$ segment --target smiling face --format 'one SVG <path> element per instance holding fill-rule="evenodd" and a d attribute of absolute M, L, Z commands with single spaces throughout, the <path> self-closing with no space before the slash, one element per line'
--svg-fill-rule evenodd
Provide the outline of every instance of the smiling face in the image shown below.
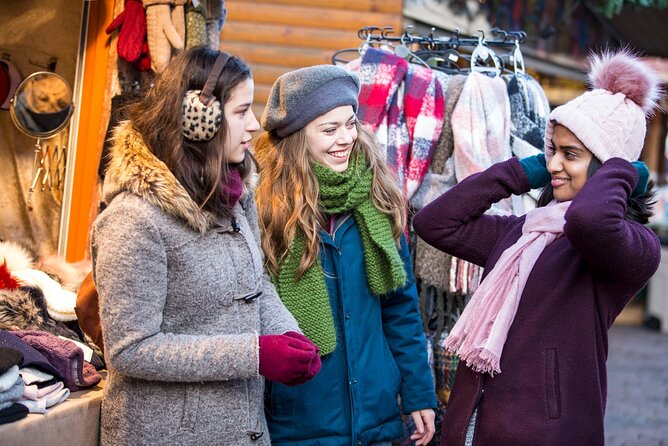
<path fill-rule="evenodd" d="M 312 156 L 318 161 L 326 165 L 333 170 L 340 173 L 346 170 L 353 145 L 357 138 L 357 130 L 356 125 L 357 119 L 352 106 L 348 105 L 336 108 L 310 122 L 305 128 L 307 143 Z"/>
<path fill-rule="evenodd" d="M 553 194 L 555 199 L 560 202 L 572 200 L 584 185 L 588 178 L 588 168 L 590 163 L 594 156 L 575 135 L 569 129 L 557 123 L 554 127 L 554 133 L 552 138 L 552 142 L 554 149 L 554 154 L 547 165 L 547 168 L 551 176 L 551 185 L 553 189 Z"/>
<path fill-rule="evenodd" d="M 249 143 L 252 137 L 252 133 L 258 130 L 260 126 L 251 108 L 253 100 L 254 88 L 253 80 L 249 78 L 237 85 L 233 90 L 228 101 L 224 104 L 224 114 L 227 125 L 227 132 L 225 142 L 224 151 L 225 161 L 228 163 L 240 163 L 244 161 L 246 151 L 249 149 Z"/>

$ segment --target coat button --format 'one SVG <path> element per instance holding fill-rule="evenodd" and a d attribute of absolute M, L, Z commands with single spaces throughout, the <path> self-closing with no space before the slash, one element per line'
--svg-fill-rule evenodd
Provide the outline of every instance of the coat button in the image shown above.
<path fill-rule="evenodd" d="M 256 441 L 262 437 L 263 436 L 263 432 L 248 432 L 248 434 L 250 438 L 252 441 Z"/>

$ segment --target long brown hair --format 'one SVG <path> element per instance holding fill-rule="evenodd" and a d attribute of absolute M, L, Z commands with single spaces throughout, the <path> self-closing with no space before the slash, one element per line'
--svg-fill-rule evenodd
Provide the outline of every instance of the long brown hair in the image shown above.
<path fill-rule="evenodd" d="M 290 248 L 297 230 L 302 230 L 306 239 L 306 248 L 297 271 L 298 278 L 316 261 L 319 250 L 319 241 L 318 232 L 324 217 L 318 205 L 319 191 L 318 183 L 310 165 L 314 160 L 308 147 L 305 128 L 283 138 L 278 137 L 274 132 L 263 132 L 255 142 L 255 150 L 260 172 L 260 181 L 256 194 L 260 228 L 262 233 L 262 247 L 266 257 L 267 269 L 274 274 L 278 274 L 280 263 Z M 390 217 L 394 236 L 398 240 L 404 230 L 405 222 L 403 197 L 392 172 L 387 167 L 374 135 L 356 122 L 358 136 L 350 155 L 351 158 L 362 152 L 373 173 L 370 196 L 377 209 Z"/>
<path fill-rule="evenodd" d="M 155 84 L 141 101 L 129 107 L 128 112 L 134 128 L 141 134 L 149 150 L 166 165 L 193 200 L 200 208 L 218 216 L 231 214 L 230 208 L 226 203 L 221 183 L 227 180 L 228 170 L 223 151 L 227 132 L 227 123 L 224 112 L 219 130 L 211 141 L 197 142 L 187 140 L 182 134 L 182 107 L 183 99 L 187 91 L 202 89 L 217 57 L 221 52 L 198 46 L 177 55 L 157 78 Z M 240 58 L 233 56 L 227 62 L 214 90 L 215 97 L 220 101 L 222 108 L 238 85 L 251 77 L 250 69 Z M 252 159 L 248 154 L 239 167 L 242 178 L 246 178 L 252 167 Z"/>

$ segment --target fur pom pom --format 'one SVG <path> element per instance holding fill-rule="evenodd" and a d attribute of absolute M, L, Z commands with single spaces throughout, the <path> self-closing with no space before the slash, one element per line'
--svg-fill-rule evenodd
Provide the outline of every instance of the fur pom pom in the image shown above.
<path fill-rule="evenodd" d="M 34 266 L 34 257 L 26 248 L 16 243 L 9 241 L 0 242 L 0 262 L 6 262 L 9 271 L 13 271 L 25 269 L 32 269 Z"/>
<path fill-rule="evenodd" d="M 0 329 L 13 331 L 18 330 L 43 330 L 44 320 L 40 314 L 40 310 L 26 291 L 18 289 L 16 290 L 0 290 Z"/>
<path fill-rule="evenodd" d="M 608 90 L 614 94 L 621 93 L 640 107 L 646 115 L 650 115 L 656 107 L 661 94 L 658 77 L 652 69 L 636 55 L 627 48 L 616 52 L 607 51 L 602 54 L 592 54 L 589 59 L 590 70 L 588 77 L 592 88 Z"/>

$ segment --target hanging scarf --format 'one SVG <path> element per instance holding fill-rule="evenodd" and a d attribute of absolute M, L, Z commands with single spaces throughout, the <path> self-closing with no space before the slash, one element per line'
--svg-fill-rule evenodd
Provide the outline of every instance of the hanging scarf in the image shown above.
<path fill-rule="evenodd" d="M 342 173 L 335 172 L 326 166 L 318 163 L 312 165 L 319 184 L 319 201 L 321 209 L 325 214 L 332 215 L 352 211 L 360 230 L 363 248 L 367 282 L 371 291 L 375 295 L 385 294 L 405 284 L 407 277 L 393 236 L 390 218 L 375 207 L 370 198 L 372 172 L 366 164 L 364 157 L 360 155 L 356 160 L 351 158 L 348 168 Z M 297 320 L 305 335 L 318 345 L 323 356 L 334 351 L 336 347 L 336 334 L 324 276 L 319 259 L 307 269 L 299 280 L 295 280 L 297 268 L 305 250 L 306 242 L 304 234 L 298 230 L 288 254 L 282 263 L 278 274 L 274 281 L 283 302 Z"/>
<path fill-rule="evenodd" d="M 505 250 L 493 268 L 477 289 L 445 342 L 446 349 L 457 354 L 475 371 L 492 375 L 500 372 L 500 358 L 510 328 L 516 314 L 520 299 L 529 276 L 537 260 L 547 245 L 563 234 L 564 216 L 571 201 L 559 203 L 553 201 L 545 207 L 535 209 L 527 213 L 521 236 L 516 243 Z"/>

